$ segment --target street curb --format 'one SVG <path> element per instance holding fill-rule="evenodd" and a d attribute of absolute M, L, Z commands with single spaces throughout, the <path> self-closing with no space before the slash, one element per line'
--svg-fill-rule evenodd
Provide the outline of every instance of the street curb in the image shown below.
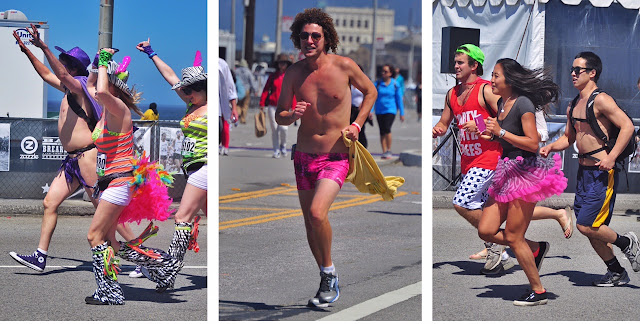
<path fill-rule="evenodd" d="M 42 216 L 44 213 L 43 201 L 34 199 L 0 199 L 0 215 L 7 216 Z M 92 203 L 78 199 L 70 199 L 64 201 L 59 207 L 57 212 L 59 216 L 87 216 L 91 217 L 95 214 L 95 209 Z M 171 209 L 177 210 L 179 206 L 178 202 L 171 204 Z"/>
<path fill-rule="evenodd" d="M 401 152 L 399 158 L 401 162 L 402 162 L 404 166 L 422 166 L 421 151 L 422 150 L 409 150 Z"/>

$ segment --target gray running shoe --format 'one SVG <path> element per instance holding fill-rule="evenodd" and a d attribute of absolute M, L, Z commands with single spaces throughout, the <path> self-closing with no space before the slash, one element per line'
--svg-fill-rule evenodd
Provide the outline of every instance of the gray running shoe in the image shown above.
<path fill-rule="evenodd" d="M 320 272 L 321 279 L 320 286 L 315 297 L 311 298 L 308 305 L 323 308 L 328 306 L 328 304 L 337 301 L 340 295 L 339 291 L 338 280 L 337 275 L 329 274 L 322 272 Z"/>
<path fill-rule="evenodd" d="M 594 286 L 603 287 L 609 287 L 620 286 L 629 283 L 630 279 L 626 270 L 621 273 L 616 273 L 611 271 L 607 271 L 607 272 L 602 278 L 597 281 L 594 281 L 593 284 Z"/>
<path fill-rule="evenodd" d="M 510 257 L 509 258 L 505 260 L 501 260 L 499 264 L 494 269 L 490 270 L 481 269 L 481 273 L 487 275 L 496 275 L 506 271 L 512 268 L 515 264 L 512 259 L 514 258 Z"/>
<path fill-rule="evenodd" d="M 505 246 L 494 243 L 488 243 L 484 243 L 487 248 L 487 257 L 486 262 L 483 268 L 483 271 L 490 271 L 497 267 L 501 262 L 501 255 L 505 248 Z"/>
<path fill-rule="evenodd" d="M 623 252 L 628 260 L 629 260 L 634 271 L 635 272 L 640 271 L 640 244 L 638 238 L 634 232 L 629 232 L 622 235 L 630 239 L 630 244 Z"/>

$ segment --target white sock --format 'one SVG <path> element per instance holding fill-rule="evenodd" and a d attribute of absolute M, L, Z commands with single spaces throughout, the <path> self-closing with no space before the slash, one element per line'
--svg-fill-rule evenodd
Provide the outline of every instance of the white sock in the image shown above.
<path fill-rule="evenodd" d="M 39 248 L 37 248 L 37 251 L 41 253 L 42 254 L 47 255 L 47 251 L 43 250 Z"/>
<path fill-rule="evenodd" d="M 503 259 L 503 261 L 508 259 L 510 257 L 506 251 L 503 251 L 501 258 L 502 261 Z"/>
<path fill-rule="evenodd" d="M 332 265 L 328 267 L 322 267 L 321 265 L 321 271 L 328 274 L 332 274 L 335 275 L 336 273 L 335 267 L 333 263 L 332 264 Z"/>

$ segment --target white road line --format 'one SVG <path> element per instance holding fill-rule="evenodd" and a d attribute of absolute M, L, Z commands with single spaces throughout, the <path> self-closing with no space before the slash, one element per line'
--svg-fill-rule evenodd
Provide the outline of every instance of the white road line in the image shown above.
<path fill-rule="evenodd" d="M 45 269 L 56 268 L 92 268 L 92 266 L 53 266 L 47 265 Z M 20 265 L 14 265 L 8 266 L 4 265 L 0 265 L 0 268 L 17 268 L 28 269 L 24 266 Z M 205 269 L 208 267 L 206 266 L 183 266 L 183 269 Z M 124 268 L 130 267 L 135 269 L 135 265 L 124 265 Z"/>
<path fill-rule="evenodd" d="M 416 283 L 382 295 L 369 300 L 338 312 L 319 319 L 319 321 L 355 321 L 386 308 L 418 295 L 422 294 L 421 281 Z"/>

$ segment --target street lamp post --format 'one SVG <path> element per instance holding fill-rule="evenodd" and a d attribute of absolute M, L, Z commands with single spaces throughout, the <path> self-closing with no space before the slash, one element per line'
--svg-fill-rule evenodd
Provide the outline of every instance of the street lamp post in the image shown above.
<path fill-rule="evenodd" d="M 113 25 L 113 20 L 114 0 L 101 0 L 100 3 L 99 31 L 98 50 L 102 48 L 108 47 L 112 47 Z"/>

